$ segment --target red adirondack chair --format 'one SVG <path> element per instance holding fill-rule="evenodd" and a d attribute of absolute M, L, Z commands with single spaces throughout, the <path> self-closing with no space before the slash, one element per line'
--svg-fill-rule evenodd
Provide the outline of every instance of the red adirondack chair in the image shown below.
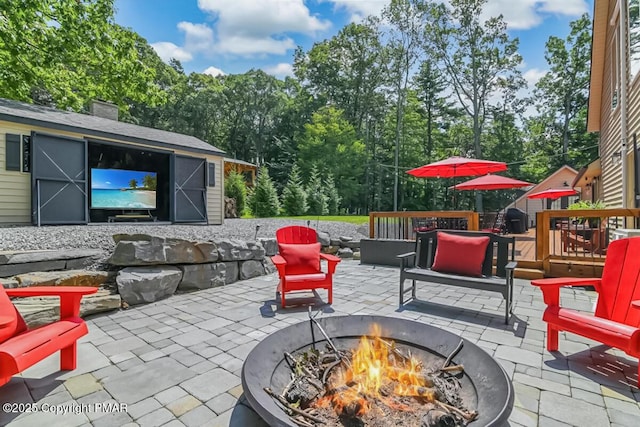
<path fill-rule="evenodd" d="M 328 303 L 332 305 L 332 280 L 337 264 L 342 260 L 334 255 L 321 253 L 321 245 L 317 241 L 317 234 L 314 229 L 300 226 L 287 226 L 276 231 L 276 238 L 279 248 L 279 254 L 271 258 L 278 271 L 280 280 L 276 294 L 280 294 L 282 308 L 286 308 L 286 293 L 292 291 L 326 289 L 328 293 Z M 327 261 L 327 272 L 322 271 L 321 260 Z"/>
<path fill-rule="evenodd" d="M 543 320 L 547 322 L 547 350 L 555 352 L 558 348 L 558 331 L 571 332 L 619 349 L 632 356 L 640 359 L 640 237 L 614 240 L 608 247 L 602 278 L 557 278 L 533 280 L 532 285 L 540 287 L 545 302 L 548 306 L 543 315 Z M 560 287 L 565 286 L 584 286 L 593 285 L 598 293 L 598 301 L 594 315 L 560 307 Z M 638 384 L 640 387 L 640 364 L 638 370 Z"/>
<path fill-rule="evenodd" d="M 90 287 L 35 287 L 12 289 L 5 289 L 0 283 L 0 386 L 9 382 L 12 376 L 21 372 L 57 351 L 61 351 L 60 364 L 60 370 L 74 370 L 76 366 L 76 340 L 86 334 L 88 330 L 84 320 L 79 317 L 80 301 L 83 295 L 95 293 L 98 288 Z M 24 320 L 8 297 L 29 297 L 31 296 L 60 296 L 60 320 L 34 329 L 28 329 Z"/>

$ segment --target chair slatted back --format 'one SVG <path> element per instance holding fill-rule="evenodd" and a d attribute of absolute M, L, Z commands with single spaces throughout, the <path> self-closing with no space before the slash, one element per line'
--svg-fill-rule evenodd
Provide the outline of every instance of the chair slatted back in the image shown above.
<path fill-rule="evenodd" d="M 640 300 L 640 237 L 633 237 L 613 241 L 608 247 L 603 271 L 601 289 L 599 293 L 595 314 L 597 316 L 635 327 L 640 327 L 640 309 L 631 308 L 631 302 Z"/>
<path fill-rule="evenodd" d="M 276 239 L 278 243 L 293 244 L 300 244 L 317 243 L 317 234 L 315 230 L 311 228 L 302 226 L 289 226 L 278 229 L 276 232 Z"/>

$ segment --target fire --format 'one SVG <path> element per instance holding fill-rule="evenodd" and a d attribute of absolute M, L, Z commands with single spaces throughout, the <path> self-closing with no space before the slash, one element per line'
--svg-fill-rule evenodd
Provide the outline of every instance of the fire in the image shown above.
<path fill-rule="evenodd" d="M 332 405 L 337 413 L 360 416 L 367 412 L 371 409 L 370 401 L 376 399 L 397 410 L 409 410 L 409 407 L 396 401 L 393 397 L 402 396 L 418 397 L 433 400 L 433 384 L 428 384 L 428 377 L 422 373 L 422 363 L 409 355 L 404 355 L 395 349 L 393 343 L 381 339 L 380 327 L 376 324 L 372 326 L 370 336 L 361 337 L 357 349 L 353 352 L 349 366 L 334 369 L 331 373 L 328 390 L 335 390 L 317 401 L 315 406 L 324 407 Z"/>

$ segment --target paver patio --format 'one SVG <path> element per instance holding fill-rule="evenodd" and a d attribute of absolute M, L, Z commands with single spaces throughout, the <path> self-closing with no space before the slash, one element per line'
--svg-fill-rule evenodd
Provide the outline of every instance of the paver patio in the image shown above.
<path fill-rule="evenodd" d="M 240 376 L 243 361 L 252 348 L 268 333 L 307 319 L 307 306 L 280 309 L 274 299 L 278 276 L 273 274 L 217 288 L 177 295 L 159 302 L 88 319 L 90 333 L 80 341 L 78 348 L 78 370 L 59 373 L 57 355 L 47 359 L 0 388 L 0 402 L 16 404 L 9 409 L 19 409 L 22 413 L 0 411 L 0 425 L 53 427 L 138 425 L 143 426 L 265 426 L 242 396 Z M 637 361 L 588 339 L 561 333 L 559 353 L 551 354 L 544 350 L 546 324 L 540 320 L 544 306 L 540 291 L 523 280 L 516 280 L 514 316 L 509 326 L 503 324 L 503 297 L 491 293 L 424 283 L 417 292 L 423 302 L 410 303 L 398 311 L 398 268 L 360 265 L 357 261 L 342 261 L 334 278 L 334 305 L 317 305 L 325 316 L 352 314 L 372 314 L 399 317 L 434 325 L 461 335 L 483 348 L 497 359 L 512 378 L 516 394 L 514 409 L 509 421 L 512 426 L 637 426 L 640 419 L 640 392 L 636 386 Z M 562 291 L 563 306 L 586 310 L 593 308 L 595 293 L 579 289 Z M 68 413 L 43 412 L 54 409 Z"/>

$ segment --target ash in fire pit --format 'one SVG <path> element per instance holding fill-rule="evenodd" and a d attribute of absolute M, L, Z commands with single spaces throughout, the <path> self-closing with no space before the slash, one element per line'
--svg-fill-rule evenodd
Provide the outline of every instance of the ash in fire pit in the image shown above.
<path fill-rule="evenodd" d="M 507 420 L 513 406 L 513 390 L 510 381 L 500 366 L 485 352 L 473 344 L 453 334 L 428 325 L 400 319 L 375 316 L 330 317 L 317 321 L 310 316 L 310 321 L 288 327 L 269 336 L 250 353 L 243 367 L 242 378 L 245 395 L 252 406 L 271 426 L 370 426 L 379 427 L 400 425 L 421 427 L 499 425 Z"/>

